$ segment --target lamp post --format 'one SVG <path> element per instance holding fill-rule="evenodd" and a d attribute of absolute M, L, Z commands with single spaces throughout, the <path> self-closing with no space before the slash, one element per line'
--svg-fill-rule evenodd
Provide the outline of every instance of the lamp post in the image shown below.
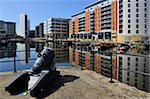
<path fill-rule="evenodd" d="M 113 83 L 114 83 L 113 78 L 113 70 L 112 57 L 112 51 L 110 54 L 111 67 L 111 80 L 108 82 Z"/>
<path fill-rule="evenodd" d="M 14 57 L 14 73 L 18 72 L 16 70 L 16 57 L 15 59 L 16 55 L 16 48 L 14 54 L 15 54 Z"/>

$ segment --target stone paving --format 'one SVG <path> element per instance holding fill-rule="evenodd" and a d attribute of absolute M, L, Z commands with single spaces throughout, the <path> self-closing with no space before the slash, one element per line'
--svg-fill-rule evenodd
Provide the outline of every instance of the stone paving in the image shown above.
<path fill-rule="evenodd" d="M 57 69 L 60 71 L 63 76 L 53 84 L 53 87 L 46 87 L 48 88 L 44 92 L 39 95 L 37 99 L 80 99 L 130 99 L 150 99 L 150 93 L 145 92 L 137 89 L 137 88 L 118 82 L 120 81 L 113 80 L 116 82 L 114 83 L 109 83 L 110 78 L 103 76 L 92 71 L 86 70 L 80 70 L 76 68 L 72 67 L 74 68 L 67 68 Z M 8 92 L 4 91 L 4 87 L 10 82 L 15 75 L 20 73 L 22 71 L 20 71 L 15 74 L 16 73 L 0 73 L 0 99 L 35 99 L 33 96 L 32 98 L 28 92 L 28 94 L 24 96 L 16 95 L 10 95 Z"/>

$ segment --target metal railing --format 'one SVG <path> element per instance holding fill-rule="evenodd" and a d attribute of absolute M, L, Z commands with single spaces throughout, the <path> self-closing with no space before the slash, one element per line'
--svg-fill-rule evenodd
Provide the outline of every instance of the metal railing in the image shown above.
<path fill-rule="evenodd" d="M 20 59 L 17 59 L 16 61 L 16 54 L 20 52 L 25 52 L 29 51 L 32 52 L 37 50 L 11 50 L 11 52 L 11 53 L 14 53 L 14 54 L 12 57 L 8 57 L 12 59 L 7 60 L 1 60 L 0 63 L 8 63 L 12 62 L 13 64 L 13 72 L 17 72 L 16 66 L 16 62 L 24 61 L 29 60 L 29 61 L 34 60 L 36 60 L 36 58 Z M 10 53 L 10 52 L 10 51 L 6 50 L 0 50 L 0 53 Z M 7 56 L 6 57 L 7 59 Z M 5 58 L 5 57 L 4 56 L 4 58 Z"/>

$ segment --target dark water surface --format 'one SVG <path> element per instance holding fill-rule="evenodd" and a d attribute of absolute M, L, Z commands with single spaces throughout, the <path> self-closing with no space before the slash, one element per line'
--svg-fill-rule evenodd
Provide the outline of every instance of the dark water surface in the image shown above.
<path fill-rule="evenodd" d="M 37 56 L 42 50 L 44 48 L 52 48 L 54 50 L 56 58 L 56 62 L 55 66 L 58 67 L 62 67 L 71 66 L 68 62 L 68 47 L 66 43 L 59 45 L 61 44 L 47 43 L 7 43 L 9 44 L 1 45 L 0 46 L 0 72 L 14 71 L 14 69 L 19 70 L 30 69 L 33 65 Z"/>

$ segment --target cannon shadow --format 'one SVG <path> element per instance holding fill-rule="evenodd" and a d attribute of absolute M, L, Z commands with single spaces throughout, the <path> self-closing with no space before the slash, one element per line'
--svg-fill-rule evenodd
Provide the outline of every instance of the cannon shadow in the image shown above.
<path fill-rule="evenodd" d="M 73 82 L 75 80 L 81 78 L 76 76 L 70 75 L 60 75 L 57 80 L 53 81 L 52 83 L 48 84 L 48 86 L 44 89 L 43 90 L 40 94 L 39 93 L 37 97 L 36 95 L 36 99 L 39 99 L 44 98 L 50 95 L 56 91 L 63 86 L 64 86 L 65 83 L 69 82 Z"/>

